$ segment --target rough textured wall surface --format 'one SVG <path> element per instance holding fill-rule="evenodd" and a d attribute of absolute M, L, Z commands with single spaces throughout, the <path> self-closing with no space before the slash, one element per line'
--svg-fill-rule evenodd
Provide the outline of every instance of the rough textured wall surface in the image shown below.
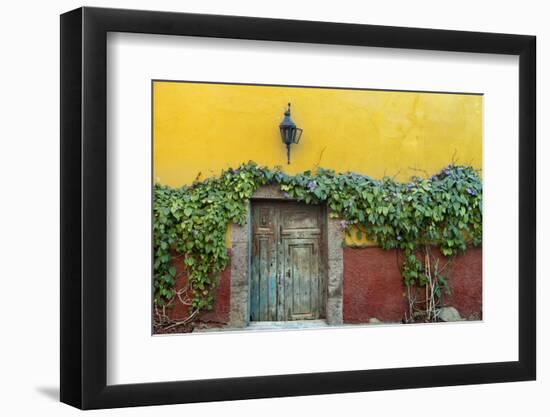
<path fill-rule="evenodd" d="M 463 318 L 472 319 L 482 319 L 482 248 L 471 248 L 462 255 L 456 258 L 454 262 L 450 265 L 449 280 L 449 284 L 451 291 L 451 296 L 444 298 L 444 302 L 454 306 L 459 312 Z"/>
<path fill-rule="evenodd" d="M 378 178 L 388 175 L 404 181 L 424 170 L 429 176 L 447 165 L 453 160 L 468 163 L 477 168 L 482 168 L 482 117 L 483 97 L 478 95 L 293 87 L 155 81 L 153 87 L 154 178 L 159 183 L 176 187 L 193 182 L 199 175 L 201 180 L 251 160 L 270 167 L 279 166 L 287 173 L 293 174 L 321 167 L 333 169 L 338 172 L 352 171 Z M 292 119 L 304 132 L 299 144 L 292 147 L 290 165 L 286 163 L 286 149 L 282 144 L 278 125 L 283 117 L 288 101 L 292 101 Z"/>
<path fill-rule="evenodd" d="M 343 318 L 344 323 L 368 323 L 369 319 L 376 318 L 384 322 L 401 322 L 407 308 L 405 290 L 399 268 L 401 257 L 394 251 L 388 251 L 375 247 L 366 248 L 344 248 Z M 454 306 L 463 318 L 473 320 L 482 319 L 482 248 L 471 248 L 464 254 L 457 257 L 447 268 L 446 273 L 452 294 L 443 298 L 444 305 Z M 230 309 L 230 293 L 231 267 L 229 266 L 220 274 L 218 286 L 215 292 L 215 302 L 213 311 L 201 313 L 199 321 L 214 326 L 228 324 Z M 178 301 L 172 309 L 167 312 L 170 319 L 181 320 L 188 316 L 188 307 Z M 174 258 L 174 265 L 177 270 L 178 278 L 176 284 L 178 290 L 187 286 L 187 279 L 180 259 Z M 447 261 L 441 257 L 441 266 Z"/>
<path fill-rule="evenodd" d="M 368 248 L 344 248 L 344 323 L 366 323 L 369 319 L 374 317 L 382 321 L 399 322 L 403 318 L 406 305 L 404 294 L 404 288 L 398 265 L 398 260 L 395 251 L 388 251 L 375 247 Z"/>
<path fill-rule="evenodd" d="M 407 306 L 405 295 L 405 291 L 400 272 L 401 256 L 394 251 L 387 251 L 374 247 L 368 248 L 344 248 L 344 323 L 365 323 L 372 318 L 376 318 L 382 321 L 393 322 L 399 322 L 403 319 Z M 464 254 L 456 257 L 452 263 L 445 269 L 452 295 L 444 297 L 443 303 L 456 308 L 462 317 L 468 319 L 482 319 L 482 248 L 471 248 Z M 447 261 L 439 255 L 441 267 Z"/>
<path fill-rule="evenodd" d="M 207 323 L 213 325 L 222 325 L 229 322 L 230 300 L 231 259 L 228 266 L 219 276 L 218 285 L 214 292 L 215 299 L 213 311 L 206 311 L 201 313 L 198 319 L 199 322 Z M 177 253 L 173 253 L 173 264 L 176 268 L 177 272 L 176 289 L 179 290 L 183 288 L 187 285 L 187 277 L 185 273 L 181 259 L 176 257 Z M 177 298 L 174 307 L 167 311 L 169 317 L 174 320 L 183 320 L 188 317 L 189 306 L 182 304 Z"/>

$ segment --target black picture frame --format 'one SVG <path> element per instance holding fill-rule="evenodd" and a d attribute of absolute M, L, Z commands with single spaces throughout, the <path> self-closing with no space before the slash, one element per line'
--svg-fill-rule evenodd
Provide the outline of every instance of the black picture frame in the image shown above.
<path fill-rule="evenodd" d="M 96 8 L 83 7 L 61 15 L 61 307 L 61 401 L 82 409 L 89 409 L 337 393 L 534 380 L 536 376 L 536 118 L 536 40 L 534 36 L 272 19 L 260 18 Z M 107 89 L 106 52 L 108 32 L 121 32 L 327 44 L 516 55 L 519 59 L 519 293 L 519 361 L 505 362 L 265 376 L 107 386 L 107 304 L 106 265 L 107 251 L 107 122 L 106 99 Z"/>

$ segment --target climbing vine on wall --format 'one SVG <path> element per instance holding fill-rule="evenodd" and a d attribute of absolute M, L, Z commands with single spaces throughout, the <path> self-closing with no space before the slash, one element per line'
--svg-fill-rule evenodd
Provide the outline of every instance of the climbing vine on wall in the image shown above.
<path fill-rule="evenodd" d="M 412 177 L 409 182 L 398 182 L 391 178 L 379 180 L 351 172 L 341 173 L 319 168 L 314 172 L 307 171 L 293 176 L 286 174 L 279 169 L 270 169 L 251 162 L 223 172 L 219 177 L 196 181 L 192 185 L 176 188 L 154 184 L 154 302 L 156 307 L 163 307 L 172 302 L 177 295 L 175 288 L 176 270 L 172 263 L 172 250 L 182 258 L 188 277 L 190 313 L 194 318 L 199 311 L 213 309 L 213 291 L 216 287 L 219 273 L 226 268 L 229 260 L 225 240 L 227 226 L 232 223 L 244 224 L 247 203 L 257 188 L 267 184 L 278 184 L 288 198 L 311 204 L 326 203 L 332 211 L 331 215 L 340 218 L 341 226 L 347 233 L 356 233 L 359 240 L 365 237 L 386 249 L 400 249 L 404 256 L 401 265 L 403 280 L 408 289 L 429 286 L 432 278 L 418 250 L 428 251 L 430 247 L 437 246 L 443 255 L 450 258 L 467 248 L 468 244 L 479 246 L 482 239 L 482 183 L 477 170 L 467 166 L 449 165 L 430 178 Z"/>

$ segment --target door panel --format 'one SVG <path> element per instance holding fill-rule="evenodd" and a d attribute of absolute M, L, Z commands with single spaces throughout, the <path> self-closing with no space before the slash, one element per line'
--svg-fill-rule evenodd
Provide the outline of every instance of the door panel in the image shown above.
<path fill-rule="evenodd" d="M 251 320 L 273 321 L 277 319 L 276 292 L 276 286 L 277 282 L 276 271 L 274 247 L 274 242 L 269 237 L 261 236 L 255 240 L 256 254 L 254 260 L 255 264 L 252 269 L 256 271 L 255 275 L 251 280 L 251 293 L 256 295 L 251 297 Z"/>
<path fill-rule="evenodd" d="M 250 320 L 255 321 L 277 321 L 320 318 L 324 313 L 324 305 L 321 301 L 324 297 L 324 269 L 320 260 L 323 237 L 322 207 L 290 202 L 276 202 L 262 201 L 252 205 L 253 244 L 252 253 L 252 269 L 250 287 L 251 298 L 250 303 Z"/>
<path fill-rule="evenodd" d="M 250 319 L 253 321 L 277 321 L 277 249 L 274 230 L 274 209 L 271 207 L 259 207 L 253 223 L 252 271 L 250 283 L 251 298 L 250 303 Z"/>
<path fill-rule="evenodd" d="M 285 287 L 286 301 L 285 306 L 286 320 L 315 319 L 319 317 L 319 312 L 318 305 L 319 301 L 320 271 L 318 265 L 318 238 L 304 239 L 289 238 L 283 240 L 284 253 Z"/>
<path fill-rule="evenodd" d="M 282 217 L 282 225 L 284 229 L 319 229 L 319 221 L 318 214 L 319 208 L 314 206 L 306 206 L 302 207 L 295 205 L 281 209 Z"/>

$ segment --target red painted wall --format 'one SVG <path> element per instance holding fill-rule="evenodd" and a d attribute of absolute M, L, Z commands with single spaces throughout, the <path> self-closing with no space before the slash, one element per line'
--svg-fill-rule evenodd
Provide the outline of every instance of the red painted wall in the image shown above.
<path fill-rule="evenodd" d="M 344 248 L 344 259 L 343 313 L 345 323 L 367 323 L 369 319 L 374 317 L 382 321 L 399 322 L 403 319 L 407 306 L 405 295 L 405 290 L 400 272 L 401 256 L 395 251 L 388 251 L 373 247 L 367 248 Z M 471 248 L 464 254 L 456 257 L 446 273 L 452 296 L 442 298 L 445 305 L 452 305 L 457 309 L 463 318 L 482 319 L 482 248 Z M 230 302 L 230 269 L 230 265 L 220 274 L 218 286 L 215 291 L 215 302 L 213 311 L 200 313 L 199 321 L 214 326 L 227 324 L 229 320 Z M 184 320 L 188 315 L 188 307 L 176 300 L 174 308 L 167 311 L 169 317 L 174 320 Z M 188 283 L 181 260 L 175 257 L 173 263 L 177 270 L 176 289 L 181 289 Z M 445 263 L 445 259 L 441 258 L 441 266 Z"/>
<path fill-rule="evenodd" d="M 375 317 L 382 321 L 399 321 L 403 318 L 406 306 L 404 295 L 404 288 L 399 270 L 397 257 L 395 251 L 387 251 L 374 247 L 368 248 L 344 248 L 344 257 L 343 315 L 345 323 L 366 323 L 370 318 Z"/>
<path fill-rule="evenodd" d="M 213 310 L 209 311 L 201 312 L 198 318 L 198 322 L 206 323 L 213 325 L 221 325 L 229 322 L 230 301 L 230 284 L 231 258 L 228 266 L 219 276 L 218 286 L 214 291 L 215 302 Z M 188 317 L 189 306 L 182 304 L 176 296 L 173 309 L 167 310 L 167 314 L 170 319 L 178 321 L 183 320 Z M 184 288 L 187 284 L 187 276 L 185 273 L 182 260 L 176 257 L 177 253 L 174 253 L 172 262 L 177 271 L 176 290 Z"/>
<path fill-rule="evenodd" d="M 405 290 L 400 272 L 401 256 L 395 251 L 388 251 L 373 247 L 368 248 L 344 248 L 344 304 L 343 311 L 345 323 L 366 323 L 369 319 L 374 317 L 382 321 L 398 322 L 402 320 L 407 309 Z M 451 305 L 457 309 L 463 318 L 476 319 L 482 319 L 482 253 L 481 248 L 471 248 L 464 254 L 456 257 L 447 270 L 448 283 L 451 290 L 451 295 L 443 299 L 444 305 Z M 441 257 L 440 265 L 444 265 L 446 260 Z"/>
<path fill-rule="evenodd" d="M 482 319 L 482 248 L 471 248 L 462 255 L 456 258 L 452 264 L 449 275 L 449 285 L 451 289 L 451 296 L 443 299 L 443 302 L 455 306 L 463 318 L 474 319 Z"/>

